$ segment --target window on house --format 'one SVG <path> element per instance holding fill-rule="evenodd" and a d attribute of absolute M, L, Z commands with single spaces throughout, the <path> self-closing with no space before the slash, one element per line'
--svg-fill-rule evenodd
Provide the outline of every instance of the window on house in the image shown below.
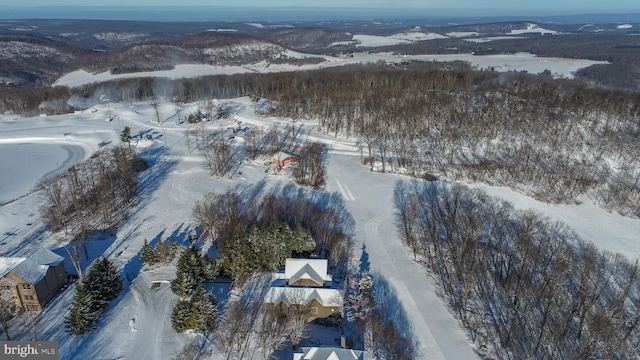
<path fill-rule="evenodd" d="M 34 300 L 34 296 L 32 295 L 26 295 L 24 296 L 25 300 Z"/>
<path fill-rule="evenodd" d="M 8 290 L 6 291 L 10 290 L 10 286 L 6 285 L 3 285 L 2 288 L 2 290 Z"/>
<path fill-rule="evenodd" d="M 317 315 L 318 313 L 318 307 L 311 307 L 311 314 Z"/>
<path fill-rule="evenodd" d="M 31 285 L 29 284 L 22 284 L 22 288 L 23 290 L 27 290 L 31 289 Z"/>

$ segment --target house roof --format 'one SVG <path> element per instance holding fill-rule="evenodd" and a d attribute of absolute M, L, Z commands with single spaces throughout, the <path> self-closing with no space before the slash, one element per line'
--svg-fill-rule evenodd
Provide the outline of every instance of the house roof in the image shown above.
<path fill-rule="evenodd" d="M 266 294 L 264 299 L 265 303 L 277 304 L 281 302 L 287 305 L 305 305 L 314 299 L 324 306 L 331 307 L 343 307 L 343 299 L 342 294 L 338 289 L 315 288 L 281 287 L 271 287 Z"/>
<path fill-rule="evenodd" d="M 280 151 L 273 155 L 273 159 L 277 159 L 279 161 L 285 160 L 287 158 L 292 157 L 296 157 L 293 154 L 281 151 Z"/>
<path fill-rule="evenodd" d="M 32 284 L 35 284 L 39 281 L 45 276 L 47 271 L 49 267 L 48 265 L 42 265 L 30 258 L 27 258 L 10 271 L 13 274 L 23 279 Z"/>
<path fill-rule="evenodd" d="M 4 275 L 5 275 L 19 264 L 25 260 L 26 260 L 26 258 L 16 257 L 0 257 L 0 277 L 4 277 Z"/>
<path fill-rule="evenodd" d="M 315 282 L 319 284 L 324 284 L 325 281 L 331 281 L 331 277 L 327 273 L 327 259 L 286 259 L 285 268 L 285 279 L 288 279 L 290 283 L 305 279 L 313 280 Z"/>
<path fill-rule="evenodd" d="M 42 248 L 34 253 L 29 258 L 0 258 L 0 276 L 4 277 L 8 273 L 10 272 L 24 280 L 34 284 L 41 280 L 45 276 L 47 271 L 50 266 L 55 266 L 64 260 L 62 257 L 47 249 Z"/>
<path fill-rule="evenodd" d="M 294 354 L 293 360 L 366 360 L 366 356 L 364 351 L 362 351 L 332 347 L 302 347 L 302 354 Z"/>
<path fill-rule="evenodd" d="M 45 248 L 42 248 L 28 257 L 41 265 L 56 266 L 65 259 L 61 256 Z"/>

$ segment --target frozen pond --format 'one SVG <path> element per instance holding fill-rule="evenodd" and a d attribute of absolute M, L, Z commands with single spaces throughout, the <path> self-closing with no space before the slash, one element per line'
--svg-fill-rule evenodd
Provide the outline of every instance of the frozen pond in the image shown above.
<path fill-rule="evenodd" d="M 44 178 L 52 176 L 83 160 L 85 153 L 83 148 L 76 145 L 48 143 L 12 143 L 8 144 L 0 144 L 0 204 L 15 199 L 29 192 Z"/>

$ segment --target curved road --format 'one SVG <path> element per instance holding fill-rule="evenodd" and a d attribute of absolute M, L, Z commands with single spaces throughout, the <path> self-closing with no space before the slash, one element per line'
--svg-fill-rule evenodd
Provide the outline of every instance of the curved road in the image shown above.
<path fill-rule="evenodd" d="M 46 179 L 51 178 L 58 174 L 63 173 L 68 169 L 73 166 L 83 161 L 87 157 L 87 153 L 83 147 L 79 145 L 68 144 L 60 145 L 67 153 L 67 158 L 63 162 L 58 165 L 58 169 L 53 170 L 43 175 L 41 179 Z"/>

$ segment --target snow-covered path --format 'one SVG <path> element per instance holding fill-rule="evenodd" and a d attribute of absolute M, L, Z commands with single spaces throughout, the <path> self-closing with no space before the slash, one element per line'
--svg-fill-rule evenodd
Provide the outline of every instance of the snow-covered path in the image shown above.
<path fill-rule="evenodd" d="M 473 348 L 455 319 L 448 311 L 445 304 L 436 294 L 437 290 L 423 268 L 414 261 L 399 237 L 394 221 L 393 192 L 396 181 L 407 178 L 398 175 L 371 173 L 365 166 L 359 165 L 359 153 L 354 150 L 350 156 L 344 148 L 336 153 L 330 150 L 328 165 L 328 191 L 341 191 L 348 210 L 353 216 L 356 224 L 355 251 L 354 258 L 361 258 L 361 251 L 366 251 L 375 283 L 382 283 L 381 288 L 387 287 L 392 291 L 385 294 L 380 294 L 378 301 L 385 303 L 396 316 L 395 321 L 401 330 L 411 330 L 414 339 L 418 343 L 419 359 L 471 359 L 478 358 Z"/>

